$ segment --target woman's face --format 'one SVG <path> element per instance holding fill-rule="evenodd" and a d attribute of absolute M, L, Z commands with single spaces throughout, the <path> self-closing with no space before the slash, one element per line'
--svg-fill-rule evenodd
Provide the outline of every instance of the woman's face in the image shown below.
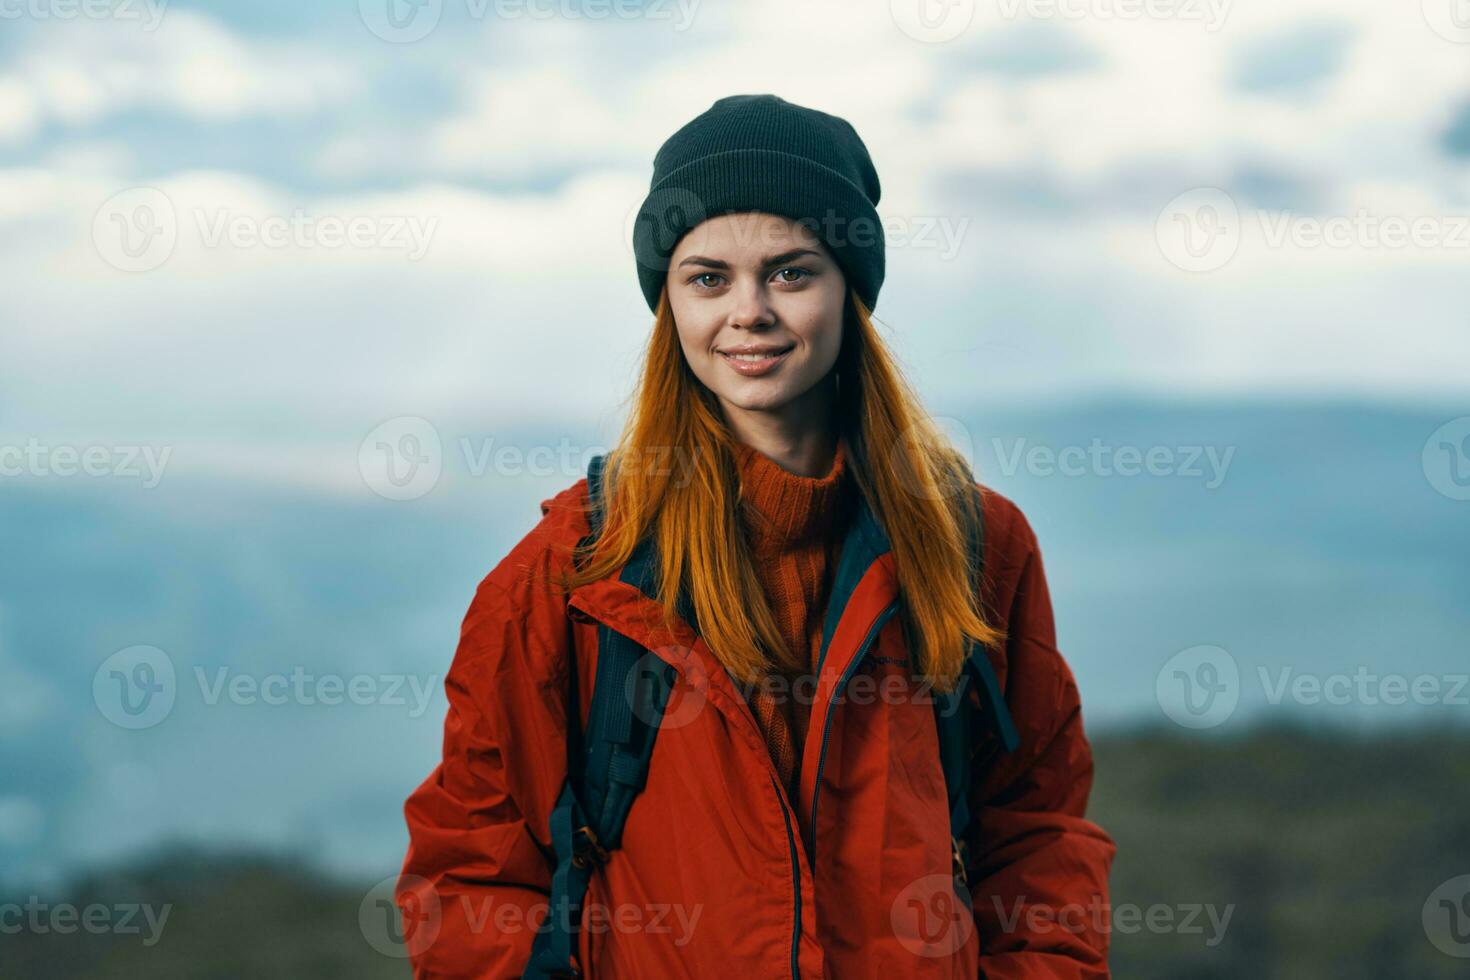
<path fill-rule="evenodd" d="M 713 216 L 682 237 L 672 256 L 666 286 L 681 346 L 694 374 L 718 397 L 728 416 L 745 412 L 773 413 L 794 423 L 827 424 L 827 418 L 814 412 L 812 400 L 825 397 L 826 387 L 818 385 L 835 364 L 841 344 L 846 287 L 844 275 L 828 249 L 808 227 L 782 216 L 755 212 Z M 734 355 L 748 348 L 757 356 L 737 359 Z"/>

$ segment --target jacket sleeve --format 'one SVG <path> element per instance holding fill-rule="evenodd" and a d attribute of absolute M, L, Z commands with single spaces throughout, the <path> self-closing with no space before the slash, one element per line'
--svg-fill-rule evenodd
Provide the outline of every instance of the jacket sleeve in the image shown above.
<path fill-rule="evenodd" d="M 417 980 L 452 978 L 460 980 L 519 977 L 528 961 L 535 931 L 546 913 L 552 866 L 548 819 L 565 774 L 565 726 L 570 642 L 564 606 L 535 593 L 529 579 L 491 573 L 480 585 L 463 622 L 459 643 L 445 681 L 448 704 L 440 763 L 404 804 L 410 844 L 394 894 L 403 918 L 404 943 Z"/>
<path fill-rule="evenodd" d="M 978 751 L 972 785 L 973 837 L 969 843 L 974 858 L 969 881 L 981 943 L 980 976 L 986 980 L 1107 980 L 1107 953 L 1111 919 L 1107 879 L 1116 847 L 1106 832 L 1084 818 L 1094 772 L 1091 751 L 1083 730 L 1078 691 L 1070 669 L 1056 647 L 1052 608 L 1036 535 L 1018 509 L 1005 502 L 1013 527 L 997 558 L 999 584 L 992 599 L 1008 609 L 1004 688 L 1021 741 L 1013 753 Z"/>

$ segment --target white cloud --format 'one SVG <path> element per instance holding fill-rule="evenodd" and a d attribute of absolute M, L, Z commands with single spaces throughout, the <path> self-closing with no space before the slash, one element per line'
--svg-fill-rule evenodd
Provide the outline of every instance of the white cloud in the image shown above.
<path fill-rule="evenodd" d="M 1211 33 L 1197 23 L 1168 20 L 1123 20 L 1098 17 L 1057 20 L 1056 28 L 1074 31 L 1103 57 L 1104 70 L 1044 76 L 1024 84 L 985 76 L 949 98 L 954 108 L 940 117 L 948 130 L 967 120 L 979 124 L 968 137 L 977 145 L 1026 146 L 1034 159 L 1084 191 L 1107 175 L 1140 160 L 1165 158 L 1185 163 L 1203 177 L 1223 173 L 1245 161 L 1261 161 L 1330 185 L 1337 176 L 1354 172 L 1419 173 L 1441 166 L 1433 143 L 1444 102 L 1463 86 L 1463 48 L 1446 42 L 1415 12 L 1367 0 L 1339 3 L 1299 0 L 1287 5 L 1229 4 L 1224 27 Z M 1286 100 L 1230 88 L 1231 68 L 1240 52 L 1296 23 L 1345 23 L 1351 35 L 1342 67 L 1310 98 Z M 1001 116 L 990 110 L 970 117 L 967 106 L 976 102 L 975 90 L 989 87 L 1005 93 L 1013 112 Z"/>
<path fill-rule="evenodd" d="M 11 117 L 32 121 L 19 128 L 23 135 L 34 130 L 35 118 L 51 118 L 69 126 L 87 126 L 121 110 L 156 109 L 197 120 L 229 120 L 259 115 L 311 113 L 348 98 L 354 92 L 355 74 L 344 62 L 303 43 L 240 38 L 210 18 L 194 12 L 171 9 L 160 30 L 139 32 L 132 24 L 110 20 L 71 22 L 63 29 L 35 33 L 14 64 L 8 81 L 0 84 L 0 135 L 17 127 Z"/>
<path fill-rule="evenodd" d="M 9 406 L 7 433 L 95 433 L 114 442 L 155 437 L 182 447 L 172 466 L 181 473 L 191 460 L 215 459 L 228 469 L 229 447 L 205 445 L 219 420 L 208 404 L 237 420 L 242 463 L 273 453 L 280 466 L 261 466 L 261 475 L 296 472 L 314 486 L 340 485 L 341 468 L 297 466 L 324 437 L 355 440 L 385 418 L 415 413 L 438 419 L 478 419 L 493 427 L 537 404 L 539 417 L 595 418 L 621 397 L 651 318 L 636 289 L 632 257 L 623 240 L 626 214 L 639 198 L 638 181 L 616 174 L 587 176 L 546 197 L 494 195 L 430 183 L 388 194 L 337 196 L 298 195 L 246 175 L 212 171 L 186 172 L 151 181 L 170 201 L 179 235 L 172 255 L 148 272 L 124 273 L 107 264 L 92 239 L 93 214 L 126 184 L 77 174 L 0 170 L 0 257 L 15 276 L 5 315 L 9 352 L 0 369 Z M 417 262 L 393 247 L 328 247 L 307 239 L 275 247 L 207 240 L 216 221 L 240 219 L 254 226 L 299 215 L 305 220 L 410 217 L 434 229 L 428 252 Z M 267 432 L 309 449 L 303 454 L 247 446 Z"/>
<path fill-rule="evenodd" d="M 515 71 L 488 70 L 475 73 L 465 84 L 466 108 L 461 114 L 434 127 L 429 134 L 431 156 L 447 170 L 492 175 L 496 179 L 524 179 L 551 167 L 564 167 L 632 151 L 630 129 L 622 124 L 625 116 L 604 99 L 591 79 L 574 79 L 564 66 L 547 66 Z M 548 107 L 554 107 L 557 125 L 547 127 Z"/>
<path fill-rule="evenodd" d="M 10 77 L 0 78 L 0 145 L 28 140 L 36 131 L 39 114 L 34 95 L 30 88 L 20 80 Z"/>
<path fill-rule="evenodd" d="M 529 45 L 464 76 L 456 104 L 424 124 L 422 134 L 343 133 L 322 148 L 318 164 L 326 174 L 360 176 L 389 159 L 416 173 L 527 182 L 583 168 L 625 167 L 648 174 L 653 152 L 674 129 L 726 94 L 767 91 L 847 117 L 858 127 L 879 165 L 886 207 L 898 214 L 925 213 L 935 207 L 931 184 L 937 173 L 959 171 L 1049 175 L 1068 196 L 1085 199 L 1109 192 L 1117 179 L 1144 166 L 1170 168 L 1183 180 L 1218 184 L 1244 166 L 1281 172 L 1330 195 L 1339 179 L 1357 172 L 1382 176 L 1434 174 L 1445 188 L 1456 188 L 1434 142 L 1462 77 L 1462 49 L 1438 36 L 1423 19 L 1371 0 L 1301 0 L 1268 8 L 1227 2 L 1217 31 L 1197 20 L 1107 17 L 1005 18 L 994 0 L 977 5 L 977 19 L 961 37 L 939 46 L 907 37 L 879 4 L 863 16 L 836 16 L 829 5 L 752 0 L 735 11 L 701 8 L 685 43 L 648 46 L 668 29 L 654 22 L 633 37 L 651 56 L 631 62 L 598 55 L 603 26 L 569 18 L 527 34 L 557 53 L 551 60 Z M 1344 24 L 1347 39 L 1342 66 L 1309 97 L 1286 99 L 1231 88 L 1232 70 L 1242 53 L 1296 24 Z M 971 59 L 981 48 L 1015 40 L 1020 26 L 1068 34 L 1070 47 L 1093 54 L 1072 70 L 1015 77 L 975 69 Z"/>
<path fill-rule="evenodd" d="M 136 164 L 134 150 L 124 142 L 113 140 L 105 141 L 85 140 L 76 142 L 59 144 L 47 152 L 44 160 L 46 168 L 71 174 L 113 177 L 131 172 Z"/>
<path fill-rule="evenodd" d="M 968 221 L 958 255 L 915 246 L 891 249 L 880 317 L 937 402 L 981 395 L 1033 400 L 1097 387 L 1146 391 L 1370 392 L 1411 398 L 1464 392 L 1463 256 L 1450 251 L 1270 247 L 1257 222 L 1227 266 L 1204 276 L 1179 272 L 1161 256 L 1147 181 L 1224 181 L 1244 162 L 1277 168 L 1324 195 L 1328 209 L 1455 213 L 1470 184 L 1436 155 L 1430 138 L 1457 83 L 1454 48 L 1417 22 L 1362 3 L 1234 10 L 1224 30 L 1211 34 L 1195 25 L 1089 22 L 1058 24 L 1098 51 L 1100 68 L 1007 80 L 963 68 L 970 36 L 943 48 L 911 41 L 884 16 L 825 18 L 819 5 L 790 8 L 759 0 L 739 9 L 702 12 L 693 34 L 608 73 L 594 46 L 597 25 L 572 22 L 537 28 L 571 69 L 552 73 L 530 54 L 464 73 L 460 102 L 425 113 L 421 129 L 343 128 L 317 157 L 324 172 L 402 180 L 390 192 L 298 192 L 257 173 L 199 169 L 133 176 L 127 140 L 79 141 L 53 148 L 46 167 L 0 170 L 0 257 L 11 274 L 0 375 L 12 425 L 57 432 L 114 431 L 173 439 L 197 465 L 338 489 L 354 485 L 349 470 L 308 462 L 399 414 L 496 429 L 511 418 L 609 419 L 628 390 L 650 325 L 625 239 L 628 215 L 645 193 L 654 150 L 675 128 L 725 94 L 769 91 L 849 118 L 872 150 L 882 181 L 884 217 L 936 216 Z M 59 39 L 49 68 L 27 60 L 17 75 L 52 113 L 84 120 L 148 98 L 188 115 L 310 110 L 336 96 L 264 55 L 275 42 L 237 42 L 208 21 L 180 11 L 161 34 L 163 77 L 189 81 L 187 96 L 131 73 L 142 61 L 131 40 Z M 1314 101 L 1270 100 L 1227 87 L 1233 52 L 1295 16 L 1347 17 L 1364 38 Z M 104 201 L 138 181 L 160 189 L 176 213 L 178 244 L 152 272 L 124 273 L 106 263 L 93 238 L 93 218 Z M 299 215 L 310 227 L 328 219 L 417 219 L 429 233 L 421 258 L 376 241 L 357 248 L 289 239 L 276 246 L 231 242 L 229 227 L 289 223 Z M 995 178 L 993 195 L 1033 178 L 1057 193 L 1058 210 L 1001 209 L 940 174 Z M 67 68 L 93 42 L 107 86 Z M 545 190 L 491 192 L 461 183 L 466 177 L 500 178 Z M 176 50 L 190 32 L 203 42 L 192 55 Z M 1375 87 L 1400 85 L 1391 107 Z M 1185 188 L 1159 187 L 1159 204 Z M 1396 324 L 1390 352 L 1382 324 Z"/>

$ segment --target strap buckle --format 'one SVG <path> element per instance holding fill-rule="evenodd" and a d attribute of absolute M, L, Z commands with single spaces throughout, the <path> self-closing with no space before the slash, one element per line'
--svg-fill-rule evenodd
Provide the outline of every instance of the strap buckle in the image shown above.
<path fill-rule="evenodd" d="M 959 884 L 967 885 L 968 842 L 952 836 L 951 840 L 952 872 Z"/>
<path fill-rule="evenodd" d="M 573 832 L 573 853 L 571 863 L 582 870 L 608 861 L 609 854 L 600 844 L 595 833 L 589 825 L 582 825 Z"/>

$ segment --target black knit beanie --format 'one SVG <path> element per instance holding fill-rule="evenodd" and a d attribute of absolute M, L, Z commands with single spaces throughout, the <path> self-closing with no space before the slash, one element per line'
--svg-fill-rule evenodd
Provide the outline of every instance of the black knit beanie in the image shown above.
<path fill-rule="evenodd" d="M 772 93 L 723 97 L 672 135 L 656 154 L 650 190 L 634 220 L 633 243 L 640 284 L 651 310 L 655 310 L 666 280 L 671 255 L 682 236 L 708 218 L 727 213 L 762 212 L 781 215 L 803 223 L 830 248 L 848 282 L 870 310 L 875 307 L 885 270 L 885 239 L 875 206 L 880 200 L 880 182 L 866 148 L 854 128 L 842 118 L 785 101 Z"/>

